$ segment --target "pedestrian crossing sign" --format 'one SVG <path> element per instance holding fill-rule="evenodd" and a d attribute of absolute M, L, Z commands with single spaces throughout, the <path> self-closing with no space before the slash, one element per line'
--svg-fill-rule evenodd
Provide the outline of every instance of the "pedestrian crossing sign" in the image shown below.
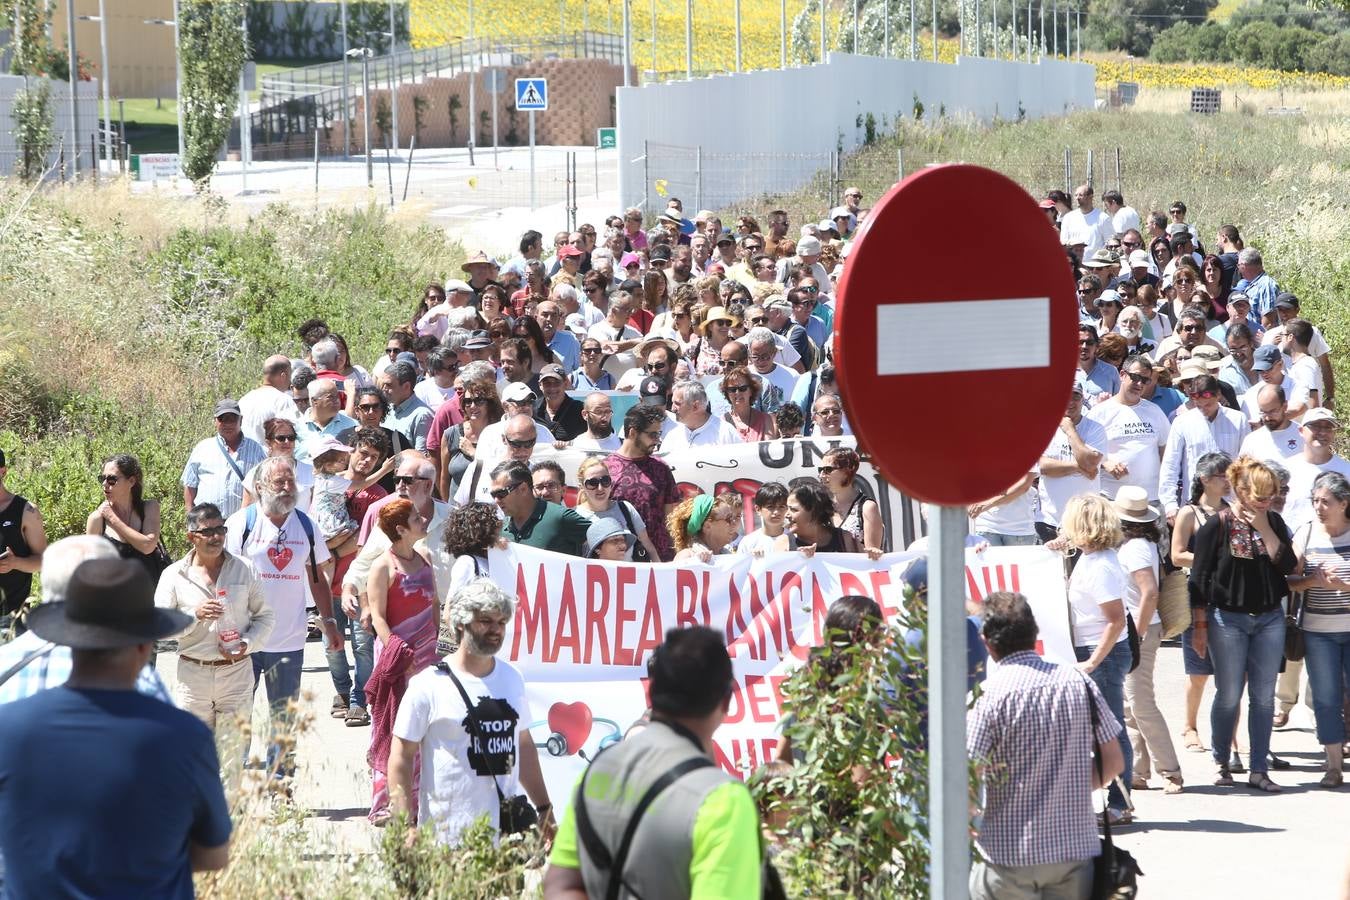
<path fill-rule="evenodd" d="M 518 111 L 546 111 L 548 107 L 547 96 L 547 82 L 545 78 L 533 77 L 535 78 L 519 78 L 515 80 L 515 106 Z"/>

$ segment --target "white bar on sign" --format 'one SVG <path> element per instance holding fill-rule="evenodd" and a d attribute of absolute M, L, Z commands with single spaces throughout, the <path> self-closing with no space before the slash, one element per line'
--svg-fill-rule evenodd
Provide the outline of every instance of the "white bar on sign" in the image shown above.
<path fill-rule="evenodd" d="M 882 376 L 953 372 L 1040 368 L 1050 365 L 1050 301 L 1048 297 L 895 304 L 882 304 L 877 307 L 877 373 Z"/>

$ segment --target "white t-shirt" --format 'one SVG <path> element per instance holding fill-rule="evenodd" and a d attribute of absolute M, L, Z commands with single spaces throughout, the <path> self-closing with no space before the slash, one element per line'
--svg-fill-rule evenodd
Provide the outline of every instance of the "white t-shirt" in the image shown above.
<path fill-rule="evenodd" d="M 767 373 L 760 372 L 752 366 L 749 371 L 780 389 L 785 403 L 792 396 L 799 374 L 781 363 L 775 363 L 775 367 Z"/>
<path fill-rule="evenodd" d="M 1123 600 L 1126 592 L 1125 575 L 1116 551 L 1107 549 L 1083 554 L 1076 565 L 1070 578 L 1068 590 L 1071 613 L 1072 638 L 1076 646 L 1097 647 L 1108 621 L 1099 606 L 1113 600 Z M 1127 639 L 1127 629 L 1122 629 L 1116 643 Z"/>
<path fill-rule="evenodd" d="M 248 392 L 239 398 L 241 413 L 242 427 L 244 434 L 261 444 L 265 445 L 264 424 L 268 418 L 282 418 L 298 425 L 301 417 L 292 397 L 288 394 L 268 385 L 263 385 Z"/>
<path fill-rule="evenodd" d="M 467 723 L 468 711 L 450 676 L 431 666 L 410 679 L 392 730 L 394 737 L 421 744 L 421 776 L 419 792 L 419 824 L 432 823 L 440 843 L 457 845 L 460 833 L 485 813 L 494 827 L 498 827 L 498 787 L 508 799 L 520 793 L 517 742 L 531 739 L 526 727 L 532 720 L 522 677 L 512 665 L 498 658 L 491 673 L 481 679 L 457 670 L 456 674 L 474 705 L 475 730 Z"/>
<path fill-rule="evenodd" d="M 991 507 L 974 520 L 972 531 L 978 534 L 995 534 L 1009 536 L 1028 536 L 1036 533 L 1034 528 L 1036 492 L 1029 488 L 1020 495 L 1000 506 Z"/>
<path fill-rule="evenodd" d="M 438 408 L 453 395 L 455 390 L 453 385 L 448 388 L 441 388 L 430 376 L 416 383 L 413 394 L 420 399 L 435 412 Z"/>
<path fill-rule="evenodd" d="M 227 549 L 247 562 L 261 582 L 265 600 L 276 614 L 275 625 L 264 646 L 258 649 L 268 652 L 302 652 L 308 633 L 306 610 L 309 593 L 309 564 L 311 544 L 299 520 L 297 511 L 293 511 L 279 528 L 258 508 L 246 547 L 241 545 L 249 508 L 244 508 L 227 518 Z M 315 563 L 321 567 L 331 555 L 316 525 L 310 523 L 314 534 L 313 548 Z"/>
<path fill-rule="evenodd" d="M 1334 453 L 1329 461 L 1320 465 L 1309 462 L 1301 456 L 1290 459 L 1283 464 L 1291 473 L 1288 495 L 1284 510 L 1281 514 L 1290 529 L 1295 532 L 1303 526 L 1314 520 L 1315 516 L 1311 501 L 1313 484 L 1317 476 L 1324 472 L 1336 471 L 1350 479 L 1350 461 Z"/>
<path fill-rule="evenodd" d="M 601 439 L 596 439 L 587 431 L 573 439 L 570 445 L 572 449 L 591 450 L 602 452 L 610 452 L 617 451 L 623 442 L 618 434 L 612 432 L 608 437 Z"/>
<path fill-rule="evenodd" d="M 1289 356 L 1285 355 L 1286 371 L 1289 375 L 1308 387 L 1319 392 L 1319 399 L 1324 396 L 1323 378 L 1322 371 L 1316 360 L 1310 355 L 1305 355 L 1296 361 Z"/>
<path fill-rule="evenodd" d="M 1043 472 L 1039 478 L 1039 521 L 1058 527 L 1063 510 L 1068 501 L 1077 495 L 1101 492 L 1101 476 L 1089 479 L 1080 472 L 1068 475 L 1057 477 L 1047 477 Z M 1105 429 L 1101 424 L 1084 416 L 1077 425 L 1076 429 L 1081 440 L 1088 446 L 1100 452 L 1105 457 L 1108 443 Z M 1057 429 L 1050 444 L 1042 455 L 1059 461 L 1073 461 L 1073 451 L 1068 439 L 1062 429 Z"/>
<path fill-rule="evenodd" d="M 775 552 L 775 545 L 782 536 L 775 537 L 767 535 L 762 528 L 752 531 L 741 538 L 737 546 L 737 552 L 744 554 L 753 554 L 757 552 L 768 553 Z"/>
<path fill-rule="evenodd" d="M 1240 455 L 1246 455 L 1262 461 L 1271 460 L 1284 465 L 1288 459 L 1301 455 L 1305 444 L 1297 424 L 1290 422 L 1284 429 L 1274 432 L 1263 425 L 1245 437 L 1240 448 Z"/>
<path fill-rule="evenodd" d="M 1329 345 L 1318 327 L 1314 325 L 1312 338 L 1309 344 L 1308 353 L 1315 358 L 1319 358 L 1331 351 Z M 1261 345 L 1275 343 L 1283 336 L 1285 330 L 1284 325 L 1277 325 L 1264 332 L 1261 338 Z"/>
<path fill-rule="evenodd" d="M 1150 501 L 1157 501 L 1161 462 L 1160 449 L 1165 447 L 1170 427 L 1166 414 L 1153 402 L 1141 399 L 1135 406 L 1128 406 L 1113 398 L 1094 406 L 1085 418 L 1101 425 L 1105 430 L 1107 441 L 1107 456 L 1103 462 L 1124 462 L 1129 472 L 1122 478 L 1118 479 L 1110 475 L 1103 466 L 1100 478 L 1102 492 L 1112 500 L 1122 485 L 1133 485 L 1145 488 Z"/>
<path fill-rule="evenodd" d="M 1115 233 L 1111 218 L 1103 210 L 1095 208 L 1085 214 L 1076 208 L 1063 216 L 1060 227 L 1061 245 L 1081 242 L 1085 244 L 1084 259 L 1090 257 L 1095 251 L 1104 247 L 1107 241 Z"/>
<path fill-rule="evenodd" d="M 1135 620 L 1137 629 L 1142 632 L 1152 625 L 1161 623 L 1161 618 L 1156 606 L 1151 622 L 1144 624 L 1139 621 L 1141 597 L 1138 586 L 1133 579 L 1133 573 L 1143 569 L 1151 569 L 1156 580 L 1160 581 L 1160 558 L 1157 545 L 1143 538 L 1136 537 L 1128 540 L 1120 547 L 1117 554 L 1124 576 L 1125 594 L 1123 598 L 1128 610 Z"/>
<path fill-rule="evenodd" d="M 476 445 L 476 458 L 490 464 L 506 459 L 506 445 L 504 439 L 505 424 L 507 420 L 503 418 L 497 422 L 488 425 L 483 428 Z M 550 429 L 536 422 L 536 445 L 543 444 L 550 445 L 556 440 Z"/>
<path fill-rule="evenodd" d="M 692 430 L 684 424 L 679 424 L 663 437 L 661 450 L 671 452 L 698 447 L 743 443 L 741 436 L 732 425 L 719 417 L 710 415 L 709 419 L 701 426 Z"/>

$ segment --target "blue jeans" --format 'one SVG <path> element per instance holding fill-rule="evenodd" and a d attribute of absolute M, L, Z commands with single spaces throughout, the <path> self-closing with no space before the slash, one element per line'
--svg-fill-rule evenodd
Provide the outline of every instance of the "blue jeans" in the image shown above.
<path fill-rule="evenodd" d="M 1131 665 L 1131 656 L 1128 640 L 1120 640 L 1089 676 L 1096 685 L 1120 726 L 1119 742 L 1123 752 L 1124 770 L 1119 780 L 1113 780 L 1108 790 L 1108 803 L 1110 807 L 1122 811 L 1128 808 L 1128 800 L 1120 788 L 1119 781 L 1127 785 L 1132 784 L 1133 764 L 1133 752 L 1124 723 L 1124 684 Z M 1089 646 L 1074 647 L 1077 661 L 1084 662 L 1091 657 L 1096 648 Z"/>
<path fill-rule="evenodd" d="M 342 609 L 340 599 L 335 596 L 333 603 L 333 614 L 338 632 L 351 642 L 353 656 L 355 660 L 355 684 L 352 679 L 344 647 L 336 651 L 326 651 L 327 661 L 335 692 L 349 697 L 351 705 L 367 707 L 364 688 L 373 668 L 373 636 L 360 626 L 359 621 L 350 620 Z"/>
<path fill-rule="evenodd" d="M 1249 769 L 1252 774 L 1268 771 L 1269 746 L 1274 714 L 1274 692 L 1284 648 L 1285 621 L 1283 608 L 1278 606 L 1261 615 L 1235 613 L 1210 607 L 1207 614 L 1209 626 L 1208 653 L 1213 662 L 1216 693 L 1211 710 L 1211 742 L 1216 763 L 1228 763 L 1244 685 L 1248 691 Z"/>
<path fill-rule="evenodd" d="M 1003 547 L 1018 546 L 1033 546 L 1041 543 L 1040 539 L 1036 534 L 1024 535 L 1009 535 L 992 532 L 985 532 L 981 531 L 976 534 L 991 546 Z"/>
<path fill-rule="evenodd" d="M 1346 692 L 1350 687 L 1350 631 L 1320 633 L 1304 631 L 1305 664 L 1313 701 L 1317 739 L 1323 745 L 1345 743 L 1347 733 L 1343 710 L 1343 702 Z"/>
<path fill-rule="evenodd" d="M 289 723 L 288 708 L 290 701 L 298 699 L 300 691 L 303 648 L 290 652 L 256 652 L 251 655 L 255 680 L 254 689 L 256 694 L 258 680 L 264 681 L 270 708 L 270 738 L 267 750 L 267 771 L 279 778 L 293 776 L 295 769 L 294 752 L 288 752 L 283 756 L 279 739 Z"/>

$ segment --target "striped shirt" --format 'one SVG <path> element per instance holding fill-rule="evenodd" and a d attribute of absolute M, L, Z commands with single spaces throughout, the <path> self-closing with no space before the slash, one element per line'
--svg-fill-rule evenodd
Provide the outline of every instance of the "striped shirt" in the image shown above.
<path fill-rule="evenodd" d="M 1207 453 L 1221 451 L 1236 459 L 1239 455 L 1242 442 L 1251 431 L 1244 415 L 1239 411 L 1220 406 L 1212 420 L 1207 419 L 1199 408 L 1184 409 L 1177 414 L 1171 425 L 1161 463 L 1158 494 L 1166 513 L 1170 515 L 1177 512 L 1182 497 L 1188 494 L 1198 460 Z"/>
<path fill-rule="evenodd" d="M 0 687 L 0 705 L 33 696 L 40 691 L 63 685 L 68 679 L 72 670 L 71 648 L 57 645 L 49 652 L 32 660 Z M 0 674 L 6 672 L 30 653 L 41 649 L 48 642 L 29 631 L 0 647 Z M 135 689 L 140 693 L 173 705 L 173 701 L 161 677 L 151 665 L 146 665 L 138 676 Z"/>
<path fill-rule="evenodd" d="M 243 437 L 236 451 L 230 452 L 223 440 L 217 436 L 199 441 L 191 453 L 180 480 L 185 487 L 196 488 L 196 503 L 212 503 L 218 506 L 224 518 L 241 509 L 244 475 L 265 459 L 265 453 L 261 445 L 249 438 Z"/>
<path fill-rule="evenodd" d="M 1310 587 L 1304 591 L 1302 627 L 1306 632 L 1331 633 L 1350 631 L 1350 592 L 1339 591 L 1323 587 Z M 1303 557 L 1308 567 L 1318 566 L 1328 574 L 1350 582 L 1350 532 L 1332 538 L 1318 522 L 1311 525 L 1311 534 L 1306 531 L 1299 536 L 1307 542 Z"/>
<path fill-rule="evenodd" d="M 1094 684 L 1072 667 L 1047 662 L 1031 651 L 1020 651 L 999 660 L 968 716 L 967 748 L 971 758 L 982 765 L 985 795 L 983 824 L 977 842 L 986 859 L 998 866 L 1024 866 L 1071 862 L 1095 857 L 1100 852 L 1091 790 L 1094 747 L 1116 739 L 1121 727 Z M 1098 722 L 1094 741 L 1089 693 L 1096 704 Z"/>

